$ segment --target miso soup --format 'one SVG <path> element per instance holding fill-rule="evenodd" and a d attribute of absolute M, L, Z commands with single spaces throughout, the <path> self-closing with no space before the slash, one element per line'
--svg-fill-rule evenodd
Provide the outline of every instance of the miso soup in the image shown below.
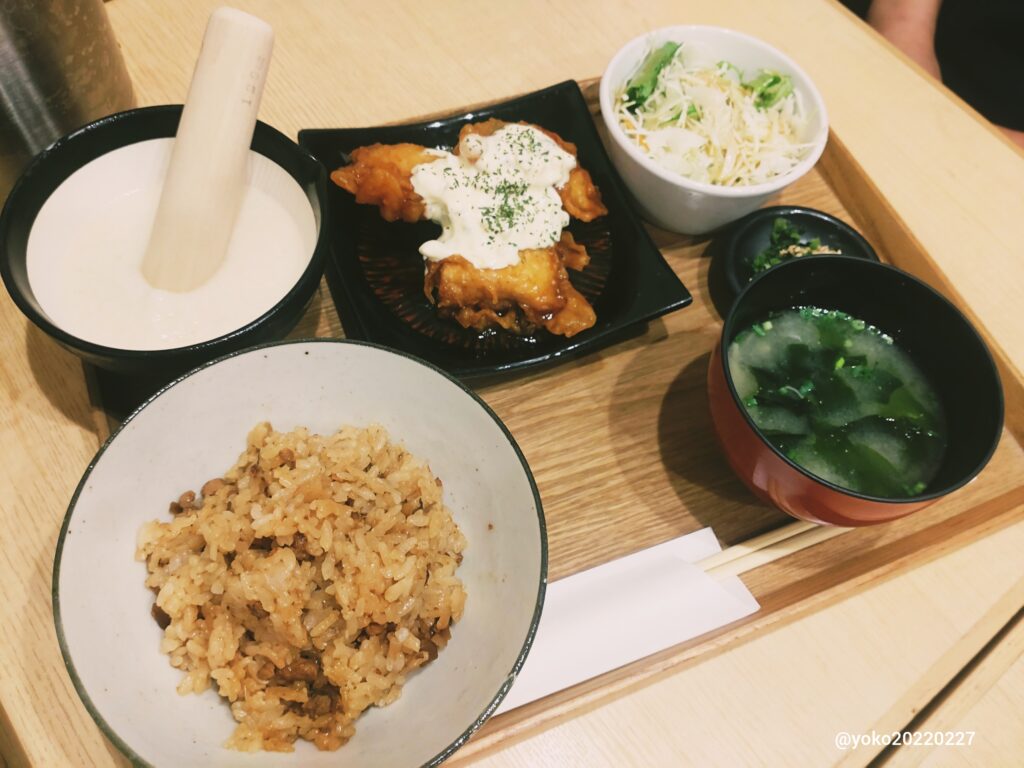
<path fill-rule="evenodd" d="M 884 332 L 840 311 L 802 307 L 779 312 L 739 333 L 728 349 L 728 365 L 736 391 L 755 424 L 768 440 L 795 463 L 826 481 L 853 491 L 879 497 L 904 498 L 923 493 L 939 469 L 946 446 L 946 423 L 936 392 L 916 365 Z"/>

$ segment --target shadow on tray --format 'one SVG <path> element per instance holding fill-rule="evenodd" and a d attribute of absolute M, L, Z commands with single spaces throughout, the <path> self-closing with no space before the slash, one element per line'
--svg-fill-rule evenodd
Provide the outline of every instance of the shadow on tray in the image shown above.
<path fill-rule="evenodd" d="M 703 525 L 713 527 L 720 541 L 726 546 L 776 528 L 790 519 L 784 513 L 757 500 L 734 475 L 715 437 L 709 410 L 706 383 L 710 353 L 703 353 L 685 365 L 671 383 L 662 402 L 658 419 L 658 441 L 661 458 L 682 506 L 682 511 Z"/>

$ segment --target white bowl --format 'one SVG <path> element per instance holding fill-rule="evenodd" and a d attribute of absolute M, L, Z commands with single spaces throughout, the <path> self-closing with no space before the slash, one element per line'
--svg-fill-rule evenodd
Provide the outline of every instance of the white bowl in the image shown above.
<path fill-rule="evenodd" d="M 662 28 L 633 39 L 612 58 L 600 82 L 600 107 L 609 137 L 608 146 L 613 163 L 638 203 L 645 218 L 661 228 L 689 234 L 706 233 L 739 218 L 762 205 L 769 197 L 799 179 L 813 167 L 824 150 L 828 135 L 827 112 L 820 94 L 804 71 L 787 56 L 762 41 L 740 32 L 709 26 L 684 25 Z M 724 187 L 691 180 L 660 165 L 648 157 L 623 131 L 615 117 L 616 97 L 650 50 L 668 41 L 699 45 L 713 53 L 716 60 L 727 60 L 747 74 L 762 68 L 775 70 L 790 76 L 808 111 L 808 123 L 805 141 L 811 144 L 801 162 L 790 171 L 765 183 L 740 187 Z"/>
<path fill-rule="evenodd" d="M 546 584 L 546 537 L 541 503 L 531 472 L 508 430 L 478 397 L 442 372 L 415 359 L 365 343 L 319 340 L 265 345 L 219 359 L 176 380 L 133 414 L 98 452 L 75 492 L 59 539 L 54 568 L 53 596 L 56 628 L 64 658 L 79 695 L 105 734 L 134 761 L 155 766 L 308 766 L 404 768 L 442 762 L 497 708 L 525 659 L 538 623 Z M 168 501 L 224 472 L 236 461 L 251 427 L 265 419 L 280 431 L 302 426 L 327 435 L 344 425 L 381 424 L 444 481 L 445 501 L 469 543 L 459 574 L 469 595 L 463 617 L 454 627 L 451 640 L 436 660 L 410 677 L 397 703 L 371 710 L 356 722 L 356 736 L 336 752 L 320 752 L 308 743 L 297 743 L 295 752 L 242 755 L 222 747 L 236 727 L 227 705 L 214 691 L 180 696 L 175 689 L 182 676 L 158 649 L 162 633 L 150 614 L 154 596 L 144 585 L 146 566 L 134 560 L 138 529 L 147 519 L 168 518 Z"/>

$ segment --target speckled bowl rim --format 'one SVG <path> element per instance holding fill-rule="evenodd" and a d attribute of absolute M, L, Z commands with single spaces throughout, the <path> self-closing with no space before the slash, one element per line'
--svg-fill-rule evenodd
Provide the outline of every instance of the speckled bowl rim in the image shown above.
<path fill-rule="evenodd" d="M 345 339 L 314 338 L 266 342 L 227 354 L 196 367 L 164 386 L 133 411 L 104 442 L 88 465 L 72 496 L 59 534 L 52 572 L 51 595 L 54 624 L 64 664 L 79 697 L 92 718 L 103 733 L 133 765 L 145 768 L 158 768 L 140 757 L 107 722 L 94 704 L 77 672 L 65 636 L 60 608 L 59 581 L 63 549 L 73 514 L 79 498 L 93 470 L 107 449 L 131 421 L 168 390 L 194 375 L 231 358 L 281 346 L 312 344 L 334 344 L 366 347 L 405 358 L 439 374 L 467 394 L 498 426 L 516 455 L 529 483 L 537 513 L 538 531 L 540 535 L 540 568 L 535 609 L 522 647 L 505 680 L 484 710 L 455 740 L 422 766 L 429 768 L 439 765 L 465 744 L 496 710 L 511 688 L 533 644 L 542 612 L 547 587 L 548 553 L 547 530 L 540 494 L 530 467 L 512 434 L 503 422 L 484 400 L 466 385 L 440 368 L 413 355 L 369 342 Z"/>

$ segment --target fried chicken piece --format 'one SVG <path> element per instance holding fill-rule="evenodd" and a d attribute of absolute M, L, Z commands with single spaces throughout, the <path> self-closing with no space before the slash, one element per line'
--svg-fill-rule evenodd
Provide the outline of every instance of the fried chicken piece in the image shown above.
<path fill-rule="evenodd" d="M 558 190 L 564 208 L 571 216 L 584 222 L 589 222 L 608 213 L 607 209 L 603 204 L 601 196 L 588 171 L 577 164 L 570 172 L 568 182 Z M 490 136 L 509 123 L 495 118 L 478 123 L 465 125 L 460 131 L 458 144 L 453 152 L 458 155 L 463 138 L 470 135 Z M 536 128 L 554 141 L 566 152 L 578 158 L 576 145 L 567 141 L 555 133 L 535 124 L 520 121 L 520 125 Z"/>
<path fill-rule="evenodd" d="M 496 326 L 517 334 L 529 334 L 541 326 L 554 334 L 570 337 L 594 325 L 597 318 L 588 300 L 571 285 L 566 269 L 582 270 L 590 262 L 584 246 L 577 244 L 570 233 L 563 231 L 560 241 L 550 248 L 520 250 L 520 263 L 501 269 L 480 269 L 461 256 L 452 256 L 440 261 L 427 261 L 424 282 L 425 294 L 443 316 L 452 317 L 464 327 L 484 330 Z M 411 177 L 414 167 L 437 157 L 428 149 L 415 144 L 371 145 L 353 150 L 351 164 L 333 171 L 331 180 L 354 195 L 358 203 L 377 205 L 384 220 L 413 223 L 425 217 L 425 203 L 413 188 Z M 586 223 L 608 213 L 588 172 L 577 164 L 570 172 L 568 182 L 558 190 L 565 212 Z M 463 138 L 472 134 L 490 136 L 508 123 L 493 119 L 463 127 L 453 154 L 460 154 Z M 577 147 L 551 131 L 529 123 L 520 123 L 540 130 L 575 158 Z"/>
<path fill-rule="evenodd" d="M 424 204 L 422 198 L 414 190 L 411 179 L 412 170 L 416 166 L 436 158 L 427 148 L 409 143 L 391 145 L 375 144 L 355 149 L 351 154 L 352 163 L 331 172 L 332 181 L 354 195 L 357 203 L 379 206 L 382 217 L 389 222 L 400 220 L 410 223 L 418 221 L 424 217 Z"/>
<path fill-rule="evenodd" d="M 521 250 L 519 263 L 500 269 L 479 269 L 460 256 L 454 256 L 438 261 L 428 261 L 425 279 L 425 292 L 443 316 L 451 317 L 465 327 L 481 330 L 496 326 L 517 334 L 528 334 L 540 326 L 555 334 L 570 337 L 594 325 L 596 316 L 590 304 L 571 284 L 565 267 L 581 270 L 589 263 L 585 248 L 575 242 L 570 233 L 563 231 L 560 242 L 550 248 Z"/>

